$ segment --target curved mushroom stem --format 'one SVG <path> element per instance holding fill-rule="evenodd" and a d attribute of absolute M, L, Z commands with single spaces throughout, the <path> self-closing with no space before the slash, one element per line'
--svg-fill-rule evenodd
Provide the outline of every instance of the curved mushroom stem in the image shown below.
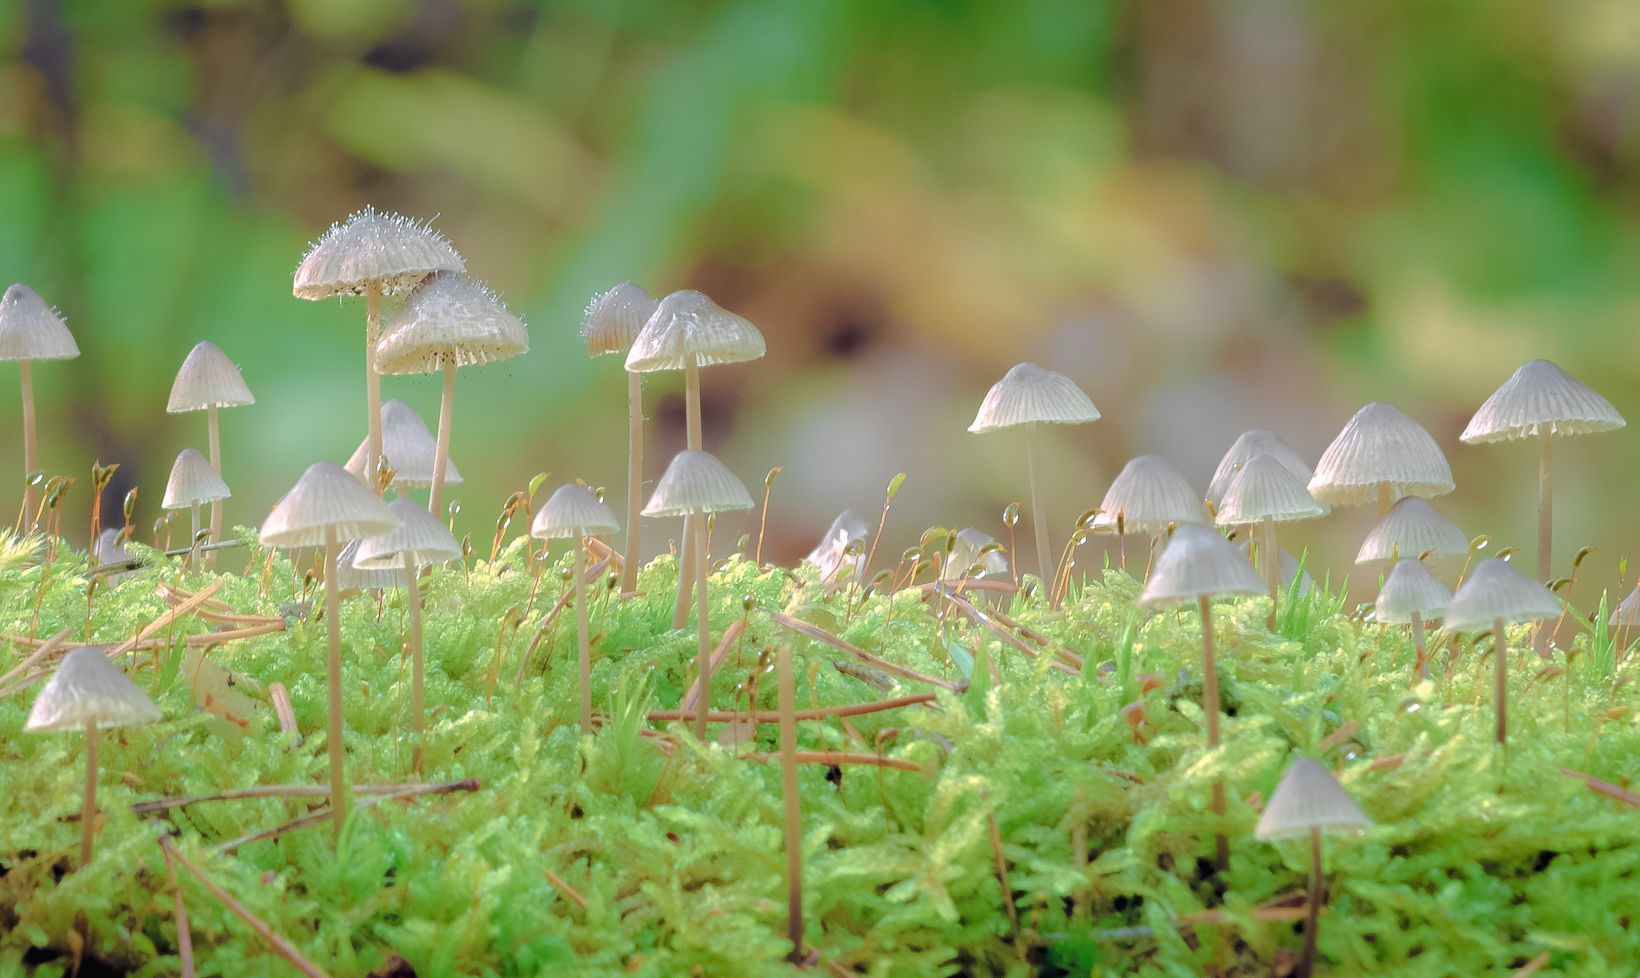
<path fill-rule="evenodd" d="M 419 776 L 422 768 L 425 736 L 424 658 L 419 587 L 419 567 L 407 561 L 404 570 L 406 577 L 406 599 L 409 609 L 411 633 L 410 639 L 412 659 L 412 716 L 414 743 L 412 749 L 412 771 Z"/>
<path fill-rule="evenodd" d="M 780 738 L 788 883 L 788 937 L 794 945 L 786 960 L 796 963 L 803 960 L 802 872 L 800 802 L 796 768 L 796 738 L 795 697 L 791 645 L 785 642 L 780 648 L 777 659 Z M 700 716 L 705 716 L 705 707 L 701 706 Z"/>
<path fill-rule="evenodd" d="M 584 542 L 578 534 L 573 540 L 574 556 L 573 564 L 580 681 L 580 724 L 583 735 L 593 734 L 592 700 L 590 688 L 590 655 L 585 584 L 586 561 Z"/>
<path fill-rule="evenodd" d="M 1202 632 L 1204 669 L 1203 706 L 1206 716 L 1208 748 L 1214 749 L 1220 746 L 1220 695 L 1216 664 L 1210 598 L 1202 594 L 1197 600 Z M 1216 815 L 1222 818 L 1226 810 L 1225 788 L 1222 781 L 1215 781 L 1212 787 L 1212 807 Z M 1228 838 L 1221 832 L 1215 835 L 1216 859 L 1221 871 L 1229 866 Z"/>
<path fill-rule="evenodd" d="M 207 409 L 208 438 L 211 464 L 215 473 L 220 477 L 221 473 L 219 424 L 217 406 L 211 405 Z M 214 543 L 221 541 L 224 505 L 222 500 L 215 500 L 211 502 L 210 521 L 210 541 Z M 215 565 L 215 551 L 207 551 L 205 558 L 206 570 Z"/>
<path fill-rule="evenodd" d="M 327 745 L 329 761 L 331 815 L 334 838 L 338 839 L 347 816 L 349 802 L 343 764 L 344 752 L 342 737 L 342 689 L 340 635 L 340 604 L 337 579 L 339 545 L 335 527 L 328 527 L 325 532 L 325 614 L 328 636 L 328 722 Z"/>
<path fill-rule="evenodd" d="M 1274 520 L 1266 516 L 1262 522 L 1262 535 L 1261 539 L 1262 559 L 1271 602 L 1271 606 L 1267 620 L 1267 628 L 1274 631 L 1276 623 L 1276 609 L 1280 587 L 1280 552 L 1277 545 Z"/>
<path fill-rule="evenodd" d="M 1319 828 L 1313 826 L 1309 829 L 1312 864 L 1309 891 L 1308 911 L 1303 949 L 1296 973 L 1297 978 L 1310 978 L 1314 965 L 1320 909 L 1323 901 L 1323 867 L 1321 833 Z"/>
<path fill-rule="evenodd" d="M 37 469 L 37 445 L 35 412 L 30 361 L 22 360 L 18 363 L 22 405 L 24 453 L 24 481 L 25 485 L 23 531 L 27 532 L 33 529 L 36 509 L 36 490 L 28 475 Z"/>
<path fill-rule="evenodd" d="M 86 777 L 81 817 L 81 828 L 80 863 L 82 867 L 90 863 L 92 856 L 96 822 L 96 794 L 98 759 L 98 731 L 94 721 L 87 721 L 86 726 Z"/>
<path fill-rule="evenodd" d="M 679 588 L 674 610 L 673 628 L 680 629 L 688 624 L 688 598 L 690 587 L 696 576 L 696 560 L 690 544 L 698 517 L 686 516 L 679 551 Z M 700 451 L 703 445 L 699 371 L 696 355 L 688 354 L 685 361 L 686 425 L 686 446 L 689 450 Z"/>
<path fill-rule="evenodd" d="M 1495 742 L 1501 746 L 1506 745 L 1507 733 L 1507 678 L 1508 672 L 1506 624 L 1504 620 L 1500 618 L 1494 621 L 1495 696 Z"/>
<path fill-rule="evenodd" d="M 1552 479 L 1552 427 L 1541 423 L 1538 427 L 1539 443 L 1539 493 L 1537 575 L 1540 582 L 1547 583 L 1551 577 L 1553 492 Z M 1547 620 L 1537 626 L 1533 639 L 1533 647 L 1540 656 L 1546 657 L 1548 644 L 1553 625 Z"/>
<path fill-rule="evenodd" d="M 368 452 L 365 462 L 365 482 L 379 492 L 378 472 L 383 459 L 383 446 L 381 420 L 380 376 L 375 366 L 376 348 L 379 336 L 380 320 L 381 292 L 379 283 L 372 281 L 367 284 L 367 304 L 365 369 L 366 373 Z"/>
<path fill-rule="evenodd" d="M 1025 425 L 1026 435 L 1027 474 L 1032 508 L 1031 516 L 1034 530 L 1039 572 L 1044 587 L 1048 587 L 1054 566 L 1051 561 L 1049 534 L 1047 526 L 1048 522 L 1041 492 L 1040 458 L 1036 447 L 1038 423 L 1032 422 Z M 1055 597 L 1050 591 L 1049 597 L 1050 609 L 1056 605 Z"/>
<path fill-rule="evenodd" d="M 1394 498 L 1391 484 L 1386 482 L 1377 484 L 1378 515 L 1380 520 L 1388 516 L 1394 502 Z"/>
<path fill-rule="evenodd" d="M 694 534 L 694 552 L 697 571 L 696 580 L 696 608 L 698 641 L 697 648 L 698 670 L 700 678 L 700 692 L 695 719 L 696 737 L 704 742 L 707 728 L 707 718 L 711 705 L 710 694 L 711 666 L 710 655 L 710 624 L 708 612 L 708 575 L 706 571 L 706 535 L 704 513 L 689 518 Z"/>
<path fill-rule="evenodd" d="M 1424 625 L 1422 617 L 1419 613 L 1413 612 L 1410 617 L 1412 634 L 1416 655 L 1416 681 L 1422 681 L 1428 677 L 1428 659 Z"/>
<path fill-rule="evenodd" d="M 435 451 L 433 480 L 430 492 L 429 510 L 436 517 L 441 511 L 446 469 L 448 465 L 450 432 L 452 422 L 453 400 L 456 366 L 454 358 L 446 358 L 443 367 L 443 386 Z"/>
<path fill-rule="evenodd" d="M 628 420 L 629 448 L 629 467 L 627 489 L 628 504 L 622 585 L 622 594 L 635 593 L 640 559 L 641 498 L 643 449 L 642 373 L 628 372 L 629 415 Z"/>

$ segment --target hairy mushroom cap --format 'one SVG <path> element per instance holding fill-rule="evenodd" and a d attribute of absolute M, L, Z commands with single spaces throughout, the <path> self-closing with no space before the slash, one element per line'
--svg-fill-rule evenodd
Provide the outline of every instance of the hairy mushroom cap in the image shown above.
<path fill-rule="evenodd" d="M 1414 613 L 1424 620 L 1442 618 L 1453 595 L 1429 570 L 1420 560 L 1408 558 L 1397 561 L 1384 583 L 1375 604 L 1374 615 L 1377 620 L 1389 624 L 1409 624 Z"/>
<path fill-rule="evenodd" d="M 344 541 L 379 536 L 398 528 L 400 521 L 384 502 L 341 467 L 329 462 L 316 462 L 307 469 L 295 485 L 276 505 L 261 527 L 260 543 L 274 547 L 322 546 L 326 541 L 327 530 L 334 530 L 338 540 Z"/>
<path fill-rule="evenodd" d="M 1245 557 L 1216 531 L 1198 524 L 1183 524 L 1178 527 L 1157 558 L 1138 601 L 1141 607 L 1153 608 L 1191 602 L 1201 597 L 1264 594 L 1266 586 Z"/>
<path fill-rule="evenodd" d="M 1390 404 L 1378 402 L 1364 406 L 1348 422 L 1320 458 L 1308 488 L 1317 501 L 1330 506 L 1366 505 L 1376 500 L 1379 485 L 1388 483 L 1397 496 L 1433 497 L 1454 491 L 1454 484 L 1449 464 L 1432 436 L 1424 428 Z"/>
<path fill-rule="evenodd" d="M 77 344 L 61 316 L 47 305 L 41 297 L 29 286 L 19 283 L 9 287 L 0 299 L 0 361 L 73 359 L 79 355 Z"/>
<path fill-rule="evenodd" d="M 645 289 L 630 282 L 622 282 L 607 290 L 594 295 L 586 306 L 581 334 L 586 343 L 589 356 L 595 356 L 628 352 L 639 333 L 657 309 L 658 301 Z"/>
<path fill-rule="evenodd" d="M 396 295 L 414 287 L 434 272 L 465 272 L 465 262 L 448 240 L 425 223 L 393 213 L 382 213 L 368 207 L 328 229 L 305 255 L 293 275 L 293 294 L 300 299 L 317 300 L 335 296 L 363 295 L 374 282 L 383 295 Z"/>
<path fill-rule="evenodd" d="M 191 350 L 178 370 L 169 397 L 166 409 L 168 413 L 183 413 L 205 410 L 212 407 L 222 408 L 253 404 L 255 400 L 244 381 L 239 368 L 213 343 L 202 341 Z"/>
<path fill-rule="evenodd" d="M 1130 460 L 1109 487 L 1092 525 L 1096 530 L 1115 532 L 1120 518 L 1123 533 L 1157 533 L 1166 529 L 1169 524 L 1202 523 L 1204 519 L 1202 499 L 1178 470 L 1160 456 L 1146 455 Z"/>
<path fill-rule="evenodd" d="M 502 360 L 527 352 L 530 340 L 525 326 L 486 285 L 456 273 L 439 273 L 414 290 L 388 324 L 376 347 L 376 367 L 383 374 L 420 374 L 440 371 L 449 361 L 462 368 Z"/>
<path fill-rule="evenodd" d="M 1255 830 L 1255 838 L 1262 840 L 1274 840 L 1307 836 L 1313 828 L 1328 834 L 1369 829 L 1373 824 L 1354 799 L 1324 766 L 1308 758 L 1298 758 L 1289 767 L 1265 806 Z"/>
<path fill-rule="evenodd" d="M 747 361 L 764 357 L 767 343 L 760 331 L 749 321 L 720 307 L 702 292 L 681 289 L 664 297 L 632 343 L 624 368 L 632 372 L 650 372 L 685 369 L 687 356 L 693 354 L 699 367 Z"/>
<path fill-rule="evenodd" d="M 1427 554 L 1434 556 L 1460 556 L 1468 553 L 1469 541 L 1460 528 L 1440 515 L 1426 499 L 1407 496 L 1396 503 L 1385 518 L 1375 525 L 1364 540 L 1354 562 L 1360 564 L 1404 558 L 1419 558 Z"/>
<path fill-rule="evenodd" d="M 752 508 L 754 504 L 744 484 L 720 461 L 712 455 L 703 451 L 683 450 L 675 456 L 663 474 L 641 515 L 653 517 L 672 517 Z"/>
<path fill-rule="evenodd" d="M 1522 573 L 1503 558 L 1487 558 L 1472 569 L 1448 604 L 1445 619 L 1446 628 L 1451 631 L 1483 631 L 1491 628 L 1498 619 L 1513 623 L 1548 620 L 1563 613 L 1559 599 L 1542 584 Z"/>
<path fill-rule="evenodd" d="M 35 700 L 24 729 L 29 732 L 81 730 L 90 722 L 100 729 L 152 723 L 162 719 L 161 711 L 148 695 L 107 658 L 104 647 L 84 646 L 69 650 L 55 673 Z"/>
<path fill-rule="evenodd" d="M 387 570 L 441 563 L 462 557 L 461 546 L 448 528 L 425 508 L 407 499 L 398 499 L 388 504 L 388 508 L 401 522 L 397 528 L 386 534 L 361 540 L 353 559 L 353 566 L 360 570 Z"/>
<path fill-rule="evenodd" d="M 1480 444 L 1533 437 L 1545 425 L 1554 436 L 1567 436 L 1608 431 L 1623 427 L 1627 422 L 1609 401 L 1550 361 L 1535 358 L 1525 363 L 1483 403 L 1466 427 L 1459 440 L 1467 444 Z"/>
<path fill-rule="evenodd" d="M 171 470 L 162 502 L 162 508 L 168 510 L 181 510 L 197 504 L 231 498 L 229 488 L 204 456 L 195 449 L 189 448 L 179 453 Z"/>
<path fill-rule="evenodd" d="M 1222 457 L 1210 481 L 1207 497 L 1215 506 L 1219 506 L 1231 483 L 1244 465 L 1260 455 L 1271 456 L 1307 486 L 1314 474 L 1310 466 L 1274 432 L 1263 429 L 1252 429 L 1241 434 Z"/>
<path fill-rule="evenodd" d="M 392 485 L 404 488 L 427 488 L 432 485 L 437 440 L 411 404 L 395 398 L 384 403 L 381 408 L 383 453 L 394 472 Z M 344 467 L 363 481 L 368 444 L 367 438 L 362 441 Z M 464 481 L 453 460 L 447 457 L 445 468 L 445 486 L 459 484 Z"/>
<path fill-rule="evenodd" d="M 951 580 L 966 577 L 981 577 L 991 574 L 1001 574 L 1008 570 L 1008 559 L 1005 551 L 995 538 L 975 528 L 966 528 L 956 532 L 954 544 L 940 573 L 942 579 Z"/>
<path fill-rule="evenodd" d="M 1316 502 L 1299 476 L 1271 455 L 1260 455 L 1245 463 L 1222 498 L 1217 514 L 1217 522 L 1222 525 L 1249 524 L 1268 519 L 1278 522 L 1298 521 L 1318 518 L 1326 514 L 1326 509 Z"/>
<path fill-rule="evenodd" d="M 862 541 L 872 533 L 869 524 L 851 509 L 846 509 L 834 519 L 817 546 L 804 558 L 816 565 L 822 578 L 830 578 L 845 560 L 847 547 L 856 541 Z M 863 551 L 854 559 L 855 573 L 859 573 L 866 557 Z"/>
<path fill-rule="evenodd" d="M 595 537 L 618 532 L 619 524 L 613 512 L 590 490 L 578 484 L 566 484 L 555 491 L 537 513 L 531 525 L 531 536 L 540 539 L 579 537 Z"/>
<path fill-rule="evenodd" d="M 336 586 L 341 590 L 360 589 L 399 589 L 408 586 L 407 573 L 403 567 L 385 569 L 366 569 L 357 567 L 355 560 L 363 540 L 352 540 L 339 551 Z"/>
<path fill-rule="evenodd" d="M 987 392 L 974 421 L 968 428 L 969 432 L 981 433 L 1032 423 L 1079 424 L 1098 420 L 1101 416 L 1089 397 L 1077 384 L 1064 375 L 1025 361 L 1013 367 Z"/>

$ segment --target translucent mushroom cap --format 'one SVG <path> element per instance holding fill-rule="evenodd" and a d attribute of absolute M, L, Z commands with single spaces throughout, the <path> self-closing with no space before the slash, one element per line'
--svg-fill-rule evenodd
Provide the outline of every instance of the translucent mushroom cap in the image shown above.
<path fill-rule="evenodd" d="M 1487 558 L 1472 569 L 1448 604 L 1445 621 L 1448 631 L 1483 631 L 1491 628 L 1499 618 L 1508 623 L 1540 621 L 1558 617 L 1562 612 L 1561 603 L 1547 587 L 1521 572 L 1503 558 Z"/>
<path fill-rule="evenodd" d="M 1460 528 L 1439 514 L 1427 500 L 1408 496 L 1398 501 L 1389 512 L 1369 533 L 1362 543 L 1354 562 L 1361 564 L 1405 558 L 1419 558 L 1426 554 L 1434 556 L 1460 556 L 1468 553 L 1469 541 Z"/>
<path fill-rule="evenodd" d="M 168 510 L 181 510 L 197 504 L 230 498 L 229 488 L 204 456 L 195 449 L 189 448 L 179 453 L 173 465 L 162 502 L 162 508 Z"/>
<path fill-rule="evenodd" d="M 663 474 L 641 514 L 652 517 L 671 517 L 752 508 L 753 502 L 744 484 L 720 461 L 710 454 L 702 451 L 684 450 L 675 456 Z"/>
<path fill-rule="evenodd" d="M 338 554 L 338 561 L 336 586 L 341 590 L 403 588 L 408 585 L 407 572 L 401 567 L 386 569 L 367 569 L 356 567 L 355 560 L 362 541 L 354 540 L 347 543 Z"/>
<path fill-rule="evenodd" d="M 1263 429 L 1252 429 L 1240 435 L 1221 459 L 1212 477 L 1206 496 L 1216 507 L 1220 505 L 1225 493 L 1243 465 L 1262 454 L 1273 457 L 1307 485 L 1314 473 L 1310 466 L 1274 432 Z"/>
<path fill-rule="evenodd" d="M 450 361 L 460 368 L 502 360 L 527 352 L 530 342 L 525 324 L 487 286 L 458 273 L 440 273 L 417 287 L 390 321 L 376 346 L 376 367 L 382 374 L 414 374 L 438 372 Z"/>
<path fill-rule="evenodd" d="M 969 432 L 981 433 L 1032 423 L 1078 424 L 1098 420 L 1101 416 L 1089 397 L 1075 382 L 1064 375 L 1025 361 L 1013 367 L 987 392 L 974 421 L 968 428 Z"/>
<path fill-rule="evenodd" d="M 1567 436 L 1608 431 L 1623 427 L 1627 422 L 1609 401 L 1550 361 L 1535 358 L 1525 363 L 1483 403 L 1466 427 L 1459 440 L 1467 444 L 1480 444 L 1532 437 L 1545 425 L 1554 436 Z"/>
<path fill-rule="evenodd" d="M 29 286 L 19 283 L 9 287 L 0 299 L 0 361 L 45 360 L 71 359 L 79 356 L 79 349 L 63 318 L 46 304 L 42 298 Z"/>
<path fill-rule="evenodd" d="M 462 548 L 446 525 L 423 507 L 410 500 L 398 499 L 388 504 L 388 508 L 401 524 L 389 533 L 361 540 L 351 563 L 359 570 L 387 570 L 441 563 L 462 557 Z"/>
<path fill-rule="evenodd" d="M 1244 464 L 1222 498 L 1217 513 L 1217 522 L 1222 525 L 1247 524 L 1259 522 L 1267 518 L 1277 522 L 1297 521 L 1318 518 L 1326 514 L 1326 509 L 1316 502 L 1300 477 L 1271 455 L 1259 455 Z"/>
<path fill-rule="evenodd" d="M 1389 624 L 1409 624 L 1414 613 L 1425 620 L 1442 618 L 1452 597 L 1451 593 L 1429 570 L 1423 562 L 1411 558 L 1398 560 L 1385 580 L 1375 604 L 1374 615 L 1378 621 Z"/>
<path fill-rule="evenodd" d="M 340 466 L 327 462 L 316 462 L 307 469 L 295 485 L 276 505 L 261 527 L 260 543 L 278 548 L 325 545 L 328 531 L 334 531 L 336 538 L 341 541 L 379 536 L 398 528 L 400 521 L 383 501 Z"/>
<path fill-rule="evenodd" d="M 253 404 L 255 400 L 244 381 L 239 368 L 213 343 L 202 341 L 191 350 L 180 367 L 173 383 L 166 409 L 168 413 L 184 413 L 205 410 L 212 407 L 222 408 Z"/>
<path fill-rule="evenodd" d="M 993 537 L 975 528 L 966 528 L 956 532 L 954 544 L 941 570 L 940 578 L 949 580 L 1005 573 L 1009 567 L 1006 552 Z"/>
<path fill-rule="evenodd" d="M 578 537 L 594 537 L 619 532 L 619 524 L 614 512 L 590 490 L 582 485 L 572 483 L 559 487 L 536 514 L 531 527 L 531 535 L 539 539 Z"/>
<path fill-rule="evenodd" d="M 834 575 L 845 559 L 847 549 L 851 543 L 864 540 L 872 532 L 869 523 L 851 509 L 846 509 L 834 519 L 817 546 L 804 558 L 817 566 L 823 579 Z M 865 555 L 863 551 L 854 559 L 855 573 L 859 573 L 864 563 Z"/>
<path fill-rule="evenodd" d="M 1192 602 L 1203 596 L 1210 597 L 1265 593 L 1265 586 L 1246 558 L 1216 531 L 1198 524 L 1181 524 L 1163 548 L 1152 569 L 1138 602 L 1142 607 L 1152 608 Z"/>
<path fill-rule="evenodd" d="M 1449 465 L 1432 436 L 1419 424 L 1388 403 L 1368 403 L 1353 416 L 1321 456 L 1308 489 L 1319 502 L 1331 506 L 1363 505 L 1375 502 L 1379 485 L 1387 483 L 1396 496 L 1432 497 L 1451 492 L 1455 487 Z"/>
<path fill-rule="evenodd" d="M 1166 529 L 1169 524 L 1202 523 L 1204 519 L 1203 501 L 1180 472 L 1160 456 L 1148 455 L 1137 457 L 1129 461 L 1110 486 L 1092 523 L 1095 530 L 1116 532 L 1119 515 L 1123 533 L 1157 533 Z"/>
<path fill-rule="evenodd" d="M 1626 596 L 1611 613 L 1608 620 L 1608 626 L 1614 628 L 1623 627 L 1631 629 L 1640 625 L 1640 583 Z"/>
<path fill-rule="evenodd" d="M 693 354 L 699 367 L 753 360 L 765 356 L 767 343 L 760 331 L 749 321 L 720 307 L 702 292 L 681 289 L 664 297 L 632 343 L 625 365 L 626 371 L 649 372 L 685 369 L 687 356 Z"/>
<path fill-rule="evenodd" d="M 1274 840 L 1307 836 L 1313 828 L 1329 834 L 1364 830 L 1374 825 L 1354 799 L 1324 766 L 1308 758 L 1298 758 L 1291 764 L 1268 801 L 1255 828 L 1255 837 L 1261 840 Z"/>
<path fill-rule="evenodd" d="M 622 282 L 607 290 L 594 295 L 586 306 L 581 334 L 586 343 L 589 356 L 628 352 L 640 331 L 657 309 L 658 301 L 645 289 L 630 282 Z"/>
<path fill-rule="evenodd" d="M 383 453 L 394 472 L 392 485 L 404 488 L 427 488 L 432 485 L 436 450 L 435 437 L 415 409 L 405 401 L 394 399 L 384 403 L 381 408 Z M 368 437 L 360 443 L 344 467 L 357 478 L 364 480 L 365 460 L 368 453 Z M 459 484 L 464 481 L 452 458 L 446 458 L 445 481 L 446 486 Z"/>
<path fill-rule="evenodd" d="M 371 283 L 376 283 L 383 295 L 396 295 L 415 287 L 428 275 L 440 271 L 465 272 L 465 262 L 448 240 L 425 223 L 393 213 L 382 213 L 368 207 L 328 229 L 305 255 L 293 275 L 293 294 L 300 299 L 317 300 L 335 296 L 364 295 Z"/>
<path fill-rule="evenodd" d="M 104 647 L 86 646 L 70 650 L 34 702 L 25 727 L 28 732 L 83 730 L 89 723 L 101 729 L 152 723 L 162 719 L 161 711 L 148 695 L 107 658 Z"/>

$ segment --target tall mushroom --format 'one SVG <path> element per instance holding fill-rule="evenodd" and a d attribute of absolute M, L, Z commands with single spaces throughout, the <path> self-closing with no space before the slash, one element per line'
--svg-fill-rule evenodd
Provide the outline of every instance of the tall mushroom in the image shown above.
<path fill-rule="evenodd" d="M 1450 493 L 1455 488 L 1449 464 L 1435 441 L 1424 428 L 1390 404 L 1375 402 L 1360 409 L 1348 422 L 1321 456 L 1308 488 L 1316 500 L 1327 506 L 1354 506 L 1377 502 L 1380 519 L 1387 515 L 1395 499 L 1405 496 L 1432 497 Z"/>
<path fill-rule="evenodd" d="M 1276 540 L 1275 523 L 1317 519 L 1327 512 L 1312 496 L 1299 476 L 1272 455 L 1259 455 L 1245 463 L 1224 494 L 1217 513 L 1217 522 L 1221 525 L 1258 525 L 1261 530 L 1260 558 L 1272 602 L 1266 626 L 1274 630 L 1281 579 L 1281 553 Z"/>
<path fill-rule="evenodd" d="M 434 466 L 437 453 L 436 439 L 416 410 L 404 400 L 392 399 L 382 404 L 382 451 L 387 465 L 393 472 L 391 486 L 398 490 L 431 488 L 434 480 Z M 349 459 L 344 467 L 372 488 L 378 488 L 367 480 L 365 462 L 368 452 L 368 436 Z M 464 481 L 453 459 L 445 458 L 444 481 L 445 486 L 460 484 Z"/>
<path fill-rule="evenodd" d="M 72 359 L 79 356 L 77 344 L 61 316 L 47 305 L 33 289 L 20 283 L 9 287 L 0 299 L 0 361 L 14 361 L 18 364 L 21 395 L 24 450 L 24 516 L 22 523 L 25 530 L 33 527 L 36 493 L 31 476 L 38 468 L 38 448 L 31 368 L 32 361 Z"/>
<path fill-rule="evenodd" d="M 1469 553 L 1469 540 L 1460 528 L 1439 514 L 1427 500 L 1410 496 L 1397 501 L 1388 514 L 1367 535 L 1357 553 L 1355 563 L 1359 565 L 1408 558 L 1463 556 Z"/>
<path fill-rule="evenodd" d="M 589 490 L 577 484 L 568 484 L 558 488 L 534 517 L 530 535 L 538 539 L 572 538 L 574 579 L 580 686 L 580 723 L 583 734 L 593 733 L 590 675 L 591 669 L 585 586 L 586 567 L 585 538 L 618 532 L 619 525 L 612 511 Z"/>
<path fill-rule="evenodd" d="M 189 567 L 197 567 L 201 526 L 199 507 L 204 503 L 216 504 L 231 496 L 229 488 L 211 464 L 196 449 L 188 448 L 179 453 L 173 465 L 162 502 L 162 508 L 169 511 L 189 509 L 192 515 L 192 532 L 189 557 Z"/>
<path fill-rule="evenodd" d="M 1429 620 L 1439 618 L 1445 613 L 1452 596 L 1450 591 L 1432 574 L 1421 560 L 1410 558 L 1398 560 L 1385 580 L 1375 604 L 1374 617 L 1385 624 L 1410 624 L 1416 656 L 1415 675 L 1418 681 L 1428 677 L 1428 658 L 1425 635 L 1425 625 Z"/>
<path fill-rule="evenodd" d="M 1313 469 L 1274 432 L 1263 429 L 1252 429 L 1241 434 L 1221 458 L 1209 484 L 1207 498 L 1215 507 L 1219 506 L 1231 483 L 1244 465 L 1260 455 L 1267 455 L 1279 462 L 1301 481 L 1307 485 L 1314 475 Z"/>
<path fill-rule="evenodd" d="M 630 282 L 623 282 L 592 297 L 585 311 L 582 332 L 590 356 L 596 357 L 614 353 L 627 354 L 640 331 L 657 309 L 658 301 L 643 288 Z M 627 521 L 621 589 L 624 595 L 635 592 L 641 557 L 641 519 L 643 468 L 643 429 L 642 372 L 628 370 L 628 440 Z"/>
<path fill-rule="evenodd" d="M 1091 525 L 1097 531 L 1117 533 L 1119 537 L 1132 533 L 1142 533 L 1154 537 L 1164 533 L 1173 524 L 1201 524 L 1205 518 L 1202 499 L 1178 470 L 1160 456 L 1147 455 L 1134 458 L 1127 463 L 1109 488 Z M 1126 571 L 1125 547 L 1123 543 L 1120 550 L 1120 565 Z"/>
<path fill-rule="evenodd" d="M 1471 571 L 1448 604 L 1445 621 L 1446 630 L 1460 632 L 1481 632 L 1490 629 L 1494 635 L 1496 742 L 1502 746 L 1507 740 L 1508 649 L 1506 625 L 1513 623 L 1542 621 L 1554 618 L 1562 612 L 1560 600 L 1543 585 L 1522 573 L 1502 558 L 1489 558 L 1482 561 Z"/>
<path fill-rule="evenodd" d="M 249 405 L 256 402 L 237 367 L 217 346 L 203 340 L 193 348 L 184 360 L 174 380 L 166 408 L 168 414 L 207 411 L 209 459 L 211 467 L 219 478 L 222 472 L 218 412 L 219 408 Z M 211 541 L 220 542 L 223 528 L 223 500 L 225 495 L 212 500 L 210 521 Z M 207 556 L 207 566 L 213 561 Z"/>

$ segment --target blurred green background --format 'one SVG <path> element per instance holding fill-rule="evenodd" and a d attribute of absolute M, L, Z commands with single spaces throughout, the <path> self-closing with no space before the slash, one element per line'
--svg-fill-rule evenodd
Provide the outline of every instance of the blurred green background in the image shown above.
<path fill-rule="evenodd" d="M 28 282 L 66 314 L 84 355 L 36 369 L 48 470 L 77 474 L 67 529 L 80 538 L 92 459 L 123 463 L 107 509 L 136 481 L 145 536 L 175 452 L 205 443 L 202 417 L 163 413 L 174 369 L 197 339 L 212 339 L 240 363 L 258 404 L 223 413 L 230 521 L 254 524 L 311 460 L 345 460 L 363 435 L 361 304 L 294 300 L 289 276 L 310 239 L 363 204 L 431 218 L 532 326 L 527 357 L 461 373 L 454 428 L 464 525 L 484 551 L 501 502 L 537 471 L 609 485 L 618 503 L 624 476 L 624 380 L 617 357 L 589 362 L 576 334 L 592 292 L 628 278 L 657 292 L 696 287 L 759 324 L 770 342 L 766 361 L 705 372 L 706 440 L 756 491 L 778 464 L 767 554 L 795 560 L 845 505 L 874 517 L 891 475 L 909 471 L 886 544 L 895 554 L 929 524 L 977 526 L 1001 537 L 1000 511 L 1024 492 L 1020 441 L 964 432 L 986 388 L 1017 360 L 1034 359 L 1078 379 L 1106 415 L 1099 424 L 1056 433 L 1049 469 L 1057 541 L 1132 454 L 1166 454 L 1203 488 L 1219 454 L 1244 427 L 1272 426 L 1312 460 L 1360 403 L 1388 399 L 1422 421 L 1450 453 L 1460 491 L 1438 504 L 1468 531 L 1531 547 L 1536 466 L 1529 447 L 1462 447 L 1456 437 L 1472 409 L 1525 358 L 1550 357 L 1639 417 L 1640 5 L 1631 0 L 1386 0 L 1382 2 L 1007 0 L 306 0 L 145 4 L 134 0 L 0 0 L 0 277 Z M 1610 579 L 1640 530 L 1631 475 L 1640 469 L 1640 430 L 1561 444 L 1557 566 L 1584 542 L 1603 545 L 1593 567 Z M 1373 515 L 1347 512 L 1286 536 L 1342 570 Z M 652 478 L 683 439 L 677 379 L 651 380 Z M 383 388 L 435 418 L 436 380 L 387 378 Z M 15 393 L 3 395 L 8 459 L 21 456 Z M 720 526 L 719 551 L 752 523 Z"/>

